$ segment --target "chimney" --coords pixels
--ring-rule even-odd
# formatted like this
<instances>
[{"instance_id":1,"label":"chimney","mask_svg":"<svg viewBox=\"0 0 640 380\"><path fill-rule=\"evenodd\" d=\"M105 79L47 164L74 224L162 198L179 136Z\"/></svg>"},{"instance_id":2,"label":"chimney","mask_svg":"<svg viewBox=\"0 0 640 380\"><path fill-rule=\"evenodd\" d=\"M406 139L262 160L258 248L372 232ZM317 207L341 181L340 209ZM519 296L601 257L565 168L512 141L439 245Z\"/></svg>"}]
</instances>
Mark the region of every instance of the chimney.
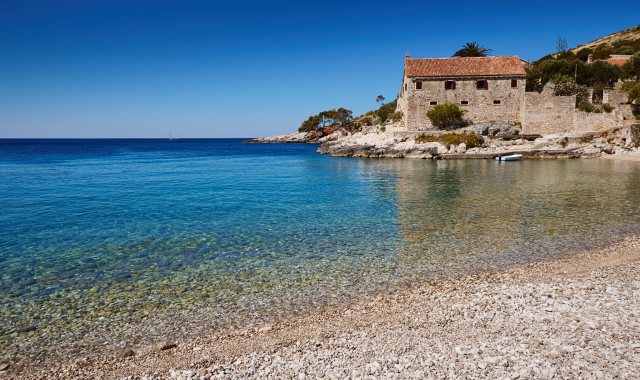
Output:
<instances>
[{"instance_id":1,"label":"chimney","mask_svg":"<svg viewBox=\"0 0 640 380\"><path fill-rule=\"evenodd\" d=\"M405 57L406 58L410 58L410 56L409 52L406 52Z\"/></svg>"},{"instance_id":2,"label":"chimney","mask_svg":"<svg viewBox=\"0 0 640 380\"><path fill-rule=\"evenodd\" d=\"M589 54L587 60L587 64L589 64L593 63L593 54Z\"/></svg>"}]
</instances>

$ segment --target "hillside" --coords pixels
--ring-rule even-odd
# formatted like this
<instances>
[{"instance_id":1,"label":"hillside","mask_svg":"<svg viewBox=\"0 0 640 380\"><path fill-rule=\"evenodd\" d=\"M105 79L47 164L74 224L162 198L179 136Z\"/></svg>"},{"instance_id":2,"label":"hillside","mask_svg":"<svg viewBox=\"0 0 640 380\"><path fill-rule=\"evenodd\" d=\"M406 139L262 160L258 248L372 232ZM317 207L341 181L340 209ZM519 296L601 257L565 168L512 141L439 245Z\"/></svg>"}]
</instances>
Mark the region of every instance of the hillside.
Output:
<instances>
[{"instance_id":1,"label":"hillside","mask_svg":"<svg viewBox=\"0 0 640 380\"><path fill-rule=\"evenodd\" d=\"M581 50L585 49L589 49L593 50L607 48L607 50L614 50L609 54L633 54L638 51L640 51L640 25L617 32L576 47L570 50L571 52L576 53Z\"/></svg>"}]
</instances>

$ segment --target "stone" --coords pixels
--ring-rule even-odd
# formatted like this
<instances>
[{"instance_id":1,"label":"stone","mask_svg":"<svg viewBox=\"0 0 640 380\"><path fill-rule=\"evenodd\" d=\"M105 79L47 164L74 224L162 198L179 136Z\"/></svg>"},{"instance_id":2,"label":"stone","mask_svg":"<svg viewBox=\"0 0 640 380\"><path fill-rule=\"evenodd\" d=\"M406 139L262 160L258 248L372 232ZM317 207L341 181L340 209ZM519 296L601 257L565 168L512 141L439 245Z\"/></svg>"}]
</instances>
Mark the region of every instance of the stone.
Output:
<instances>
[{"instance_id":1,"label":"stone","mask_svg":"<svg viewBox=\"0 0 640 380\"><path fill-rule=\"evenodd\" d=\"M2 363L1 365L0 363L0 372L3 371L7 371L10 367L10 365L6 363Z\"/></svg>"},{"instance_id":2,"label":"stone","mask_svg":"<svg viewBox=\"0 0 640 380\"><path fill-rule=\"evenodd\" d=\"M161 342L156 345L157 350L160 351L168 350L177 347L177 344L169 342L163 341L165 342Z\"/></svg>"},{"instance_id":3,"label":"stone","mask_svg":"<svg viewBox=\"0 0 640 380\"><path fill-rule=\"evenodd\" d=\"M135 352L131 349L129 348L125 348L123 349L118 351L116 355L117 357L122 358L130 357L135 356Z\"/></svg>"}]
</instances>

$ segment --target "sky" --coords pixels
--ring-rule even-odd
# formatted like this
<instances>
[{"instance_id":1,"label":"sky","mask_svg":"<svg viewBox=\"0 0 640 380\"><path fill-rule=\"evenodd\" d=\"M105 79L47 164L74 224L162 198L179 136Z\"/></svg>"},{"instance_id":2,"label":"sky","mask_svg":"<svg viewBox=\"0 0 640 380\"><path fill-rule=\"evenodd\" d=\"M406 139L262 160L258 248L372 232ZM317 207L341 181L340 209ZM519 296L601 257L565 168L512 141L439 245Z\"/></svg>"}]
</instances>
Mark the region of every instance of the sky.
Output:
<instances>
[{"instance_id":1,"label":"sky","mask_svg":"<svg viewBox=\"0 0 640 380\"><path fill-rule=\"evenodd\" d=\"M600 1L499 2L477 1L312 1L214 1L119 1L68 1L0 0L0 138L212 137L258 137L295 131L304 119L323 110L345 106L357 115L376 107L377 94L393 101L400 87L405 52L414 57L449 57L466 42L475 41L493 50L491 55L517 55L530 61L555 51L558 37L566 38L569 48L640 23L640 2L621 0L612 4Z\"/></svg>"}]
</instances>

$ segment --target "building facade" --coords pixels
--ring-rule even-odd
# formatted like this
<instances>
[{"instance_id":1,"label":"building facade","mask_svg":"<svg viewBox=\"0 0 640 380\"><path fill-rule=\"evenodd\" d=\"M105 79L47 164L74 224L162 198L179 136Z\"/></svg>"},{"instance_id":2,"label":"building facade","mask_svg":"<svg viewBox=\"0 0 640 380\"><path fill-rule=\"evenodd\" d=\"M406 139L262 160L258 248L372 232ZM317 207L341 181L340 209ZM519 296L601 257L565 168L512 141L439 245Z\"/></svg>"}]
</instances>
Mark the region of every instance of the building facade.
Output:
<instances>
[{"instance_id":1,"label":"building facade","mask_svg":"<svg viewBox=\"0 0 640 380\"><path fill-rule=\"evenodd\" d=\"M428 110L438 104L453 103L460 105L465 111L465 119L472 123L484 123L498 120L515 121L519 122L524 105L526 72L523 61L516 56L413 59L406 55L402 86L398 97L397 108L403 115L402 122L405 129L411 131L427 130L433 127L426 114Z\"/></svg>"}]
</instances>

